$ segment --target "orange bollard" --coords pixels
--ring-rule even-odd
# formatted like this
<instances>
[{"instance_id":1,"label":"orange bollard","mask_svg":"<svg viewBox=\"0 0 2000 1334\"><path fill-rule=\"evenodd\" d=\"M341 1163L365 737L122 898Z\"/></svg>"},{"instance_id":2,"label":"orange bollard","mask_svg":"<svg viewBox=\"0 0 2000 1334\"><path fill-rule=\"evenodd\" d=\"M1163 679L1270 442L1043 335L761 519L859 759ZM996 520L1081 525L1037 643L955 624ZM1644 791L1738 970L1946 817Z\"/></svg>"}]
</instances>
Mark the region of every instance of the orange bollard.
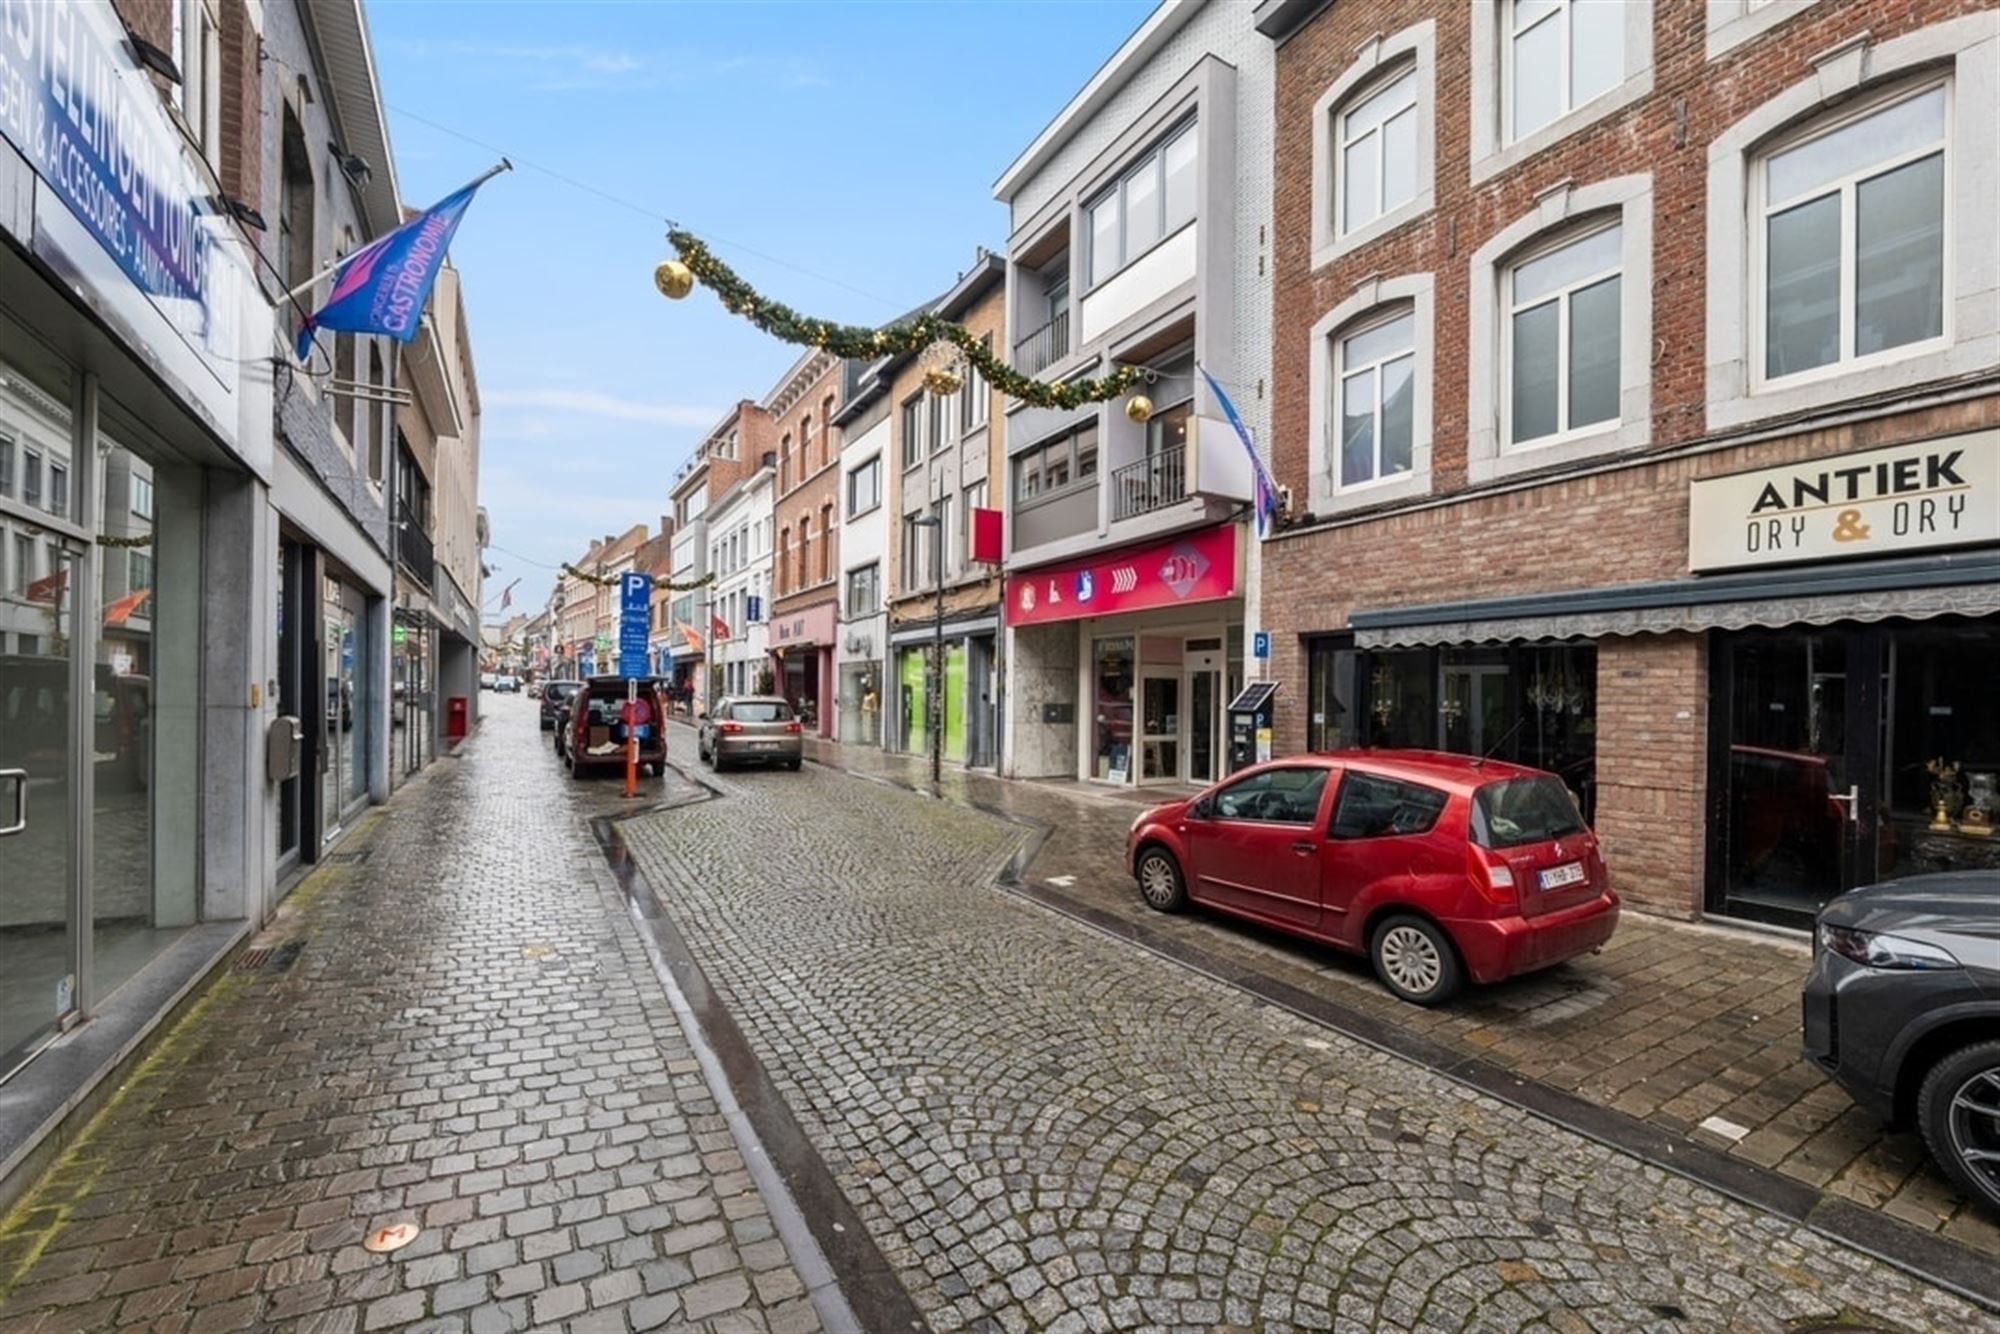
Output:
<instances>
[{"instance_id":1,"label":"orange bollard","mask_svg":"<svg viewBox=\"0 0 2000 1334\"><path fill-rule=\"evenodd\" d=\"M636 796L638 791L638 768L639 742L637 727L636 681L628 681L628 698L622 711L628 735L627 748L627 758L624 795L629 798Z\"/></svg>"}]
</instances>

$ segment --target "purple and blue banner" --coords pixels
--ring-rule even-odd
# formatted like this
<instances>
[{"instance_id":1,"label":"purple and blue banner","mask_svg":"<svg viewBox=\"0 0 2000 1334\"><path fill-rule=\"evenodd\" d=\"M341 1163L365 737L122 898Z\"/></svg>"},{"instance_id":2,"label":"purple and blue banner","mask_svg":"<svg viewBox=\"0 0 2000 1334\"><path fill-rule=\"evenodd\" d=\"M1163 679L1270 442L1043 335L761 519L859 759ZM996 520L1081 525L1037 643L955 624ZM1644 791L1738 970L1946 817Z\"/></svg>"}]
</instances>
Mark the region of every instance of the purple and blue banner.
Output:
<instances>
[{"instance_id":1,"label":"purple and blue banner","mask_svg":"<svg viewBox=\"0 0 2000 1334\"><path fill-rule=\"evenodd\" d=\"M316 332L324 330L384 335L406 343L415 337L423 310L457 228L478 187L504 166L489 172L342 260L333 272L333 286L326 303L303 322L297 337L296 352L301 361L308 359Z\"/></svg>"},{"instance_id":2,"label":"purple and blue banner","mask_svg":"<svg viewBox=\"0 0 2000 1334\"><path fill-rule=\"evenodd\" d=\"M1252 467L1256 521L1259 535L1264 534L1270 515L1275 511L1277 500L1276 487L1257 451L1250 433L1235 407L1221 386L1205 368L1199 369L1226 418L1246 450Z\"/></svg>"}]
</instances>

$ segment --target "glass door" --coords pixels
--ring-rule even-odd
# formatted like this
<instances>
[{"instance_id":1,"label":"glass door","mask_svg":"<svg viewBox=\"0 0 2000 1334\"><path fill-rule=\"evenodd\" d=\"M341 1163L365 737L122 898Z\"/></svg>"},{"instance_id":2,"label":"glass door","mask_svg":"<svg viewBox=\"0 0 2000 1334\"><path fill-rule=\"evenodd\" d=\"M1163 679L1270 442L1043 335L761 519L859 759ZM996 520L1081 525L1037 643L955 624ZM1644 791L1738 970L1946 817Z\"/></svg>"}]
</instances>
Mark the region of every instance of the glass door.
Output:
<instances>
[{"instance_id":1,"label":"glass door","mask_svg":"<svg viewBox=\"0 0 2000 1334\"><path fill-rule=\"evenodd\" d=\"M1180 675L1141 675L1141 782L1174 782L1180 778L1182 682Z\"/></svg>"},{"instance_id":2,"label":"glass door","mask_svg":"<svg viewBox=\"0 0 2000 1334\"><path fill-rule=\"evenodd\" d=\"M75 696L74 618L78 592L72 575L79 552L65 542L25 536L25 523L0 523L12 549L0 553L7 566L10 623L30 628L12 631L12 652L0 651L0 1079L6 1076L67 1022L77 1010L77 799L80 788L82 723ZM11 517L0 507L0 521Z\"/></svg>"},{"instance_id":3,"label":"glass door","mask_svg":"<svg viewBox=\"0 0 2000 1334\"><path fill-rule=\"evenodd\" d=\"M1869 877L1878 820L1882 640L1879 630L1835 628L1722 636L1717 646L1714 730L1717 847L1711 851L1710 907L1719 912L1792 926L1808 926L1821 905Z\"/></svg>"},{"instance_id":4,"label":"glass door","mask_svg":"<svg viewBox=\"0 0 2000 1334\"><path fill-rule=\"evenodd\" d=\"M351 653L352 633L339 583L329 578L324 584L320 675L323 682L319 755L321 842L330 842L340 832L342 812L346 805L347 769L351 760L347 739L353 728L352 698L348 674L343 665L344 655Z\"/></svg>"}]
</instances>

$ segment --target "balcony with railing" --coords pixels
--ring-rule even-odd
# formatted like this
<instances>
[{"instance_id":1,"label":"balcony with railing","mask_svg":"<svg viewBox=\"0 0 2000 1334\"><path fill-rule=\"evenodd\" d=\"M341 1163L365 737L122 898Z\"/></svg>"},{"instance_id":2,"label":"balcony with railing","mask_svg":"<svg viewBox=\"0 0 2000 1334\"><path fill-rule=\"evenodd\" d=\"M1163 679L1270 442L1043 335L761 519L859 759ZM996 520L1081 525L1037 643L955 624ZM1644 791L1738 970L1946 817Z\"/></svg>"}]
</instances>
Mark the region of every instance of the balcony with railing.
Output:
<instances>
[{"instance_id":1,"label":"balcony with railing","mask_svg":"<svg viewBox=\"0 0 2000 1334\"><path fill-rule=\"evenodd\" d=\"M428 588L435 585L435 559L433 542L416 513L407 507L399 505L395 530L395 546L397 559L410 574Z\"/></svg>"},{"instance_id":2,"label":"balcony with railing","mask_svg":"<svg viewBox=\"0 0 2000 1334\"><path fill-rule=\"evenodd\" d=\"M1114 521L1132 518L1177 504L1187 498L1186 445L1177 445L1158 450L1139 460L1115 469L1110 472L1112 515Z\"/></svg>"},{"instance_id":3,"label":"balcony with railing","mask_svg":"<svg viewBox=\"0 0 2000 1334\"><path fill-rule=\"evenodd\" d=\"M1070 316L1068 310L1063 310L1015 345L1014 368L1026 375L1034 375L1068 355L1070 348L1069 330Z\"/></svg>"}]
</instances>

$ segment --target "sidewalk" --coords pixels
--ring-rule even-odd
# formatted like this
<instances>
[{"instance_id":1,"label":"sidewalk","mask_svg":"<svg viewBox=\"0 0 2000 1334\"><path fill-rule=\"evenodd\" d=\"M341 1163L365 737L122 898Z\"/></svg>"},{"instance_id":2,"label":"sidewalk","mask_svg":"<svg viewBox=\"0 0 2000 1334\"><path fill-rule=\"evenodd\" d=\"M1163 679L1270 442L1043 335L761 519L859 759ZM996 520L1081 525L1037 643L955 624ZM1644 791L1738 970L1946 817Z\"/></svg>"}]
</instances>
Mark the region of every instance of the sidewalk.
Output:
<instances>
[{"instance_id":1,"label":"sidewalk","mask_svg":"<svg viewBox=\"0 0 2000 1334\"><path fill-rule=\"evenodd\" d=\"M132 1324L205 1333L256 1327L333 1332L411 1326L428 1331L673 1329L809 1331L821 1326L584 821L623 806L616 783L576 784L553 762L528 700L495 701L476 738L377 810L291 895L281 916L199 1000L0 1227L0 1332L60 1334ZM404 1222L422 1229L404 1249L377 1255L362 1244L383 1227ZM655 800L693 792L673 775L646 785Z\"/></svg>"},{"instance_id":2,"label":"sidewalk","mask_svg":"<svg viewBox=\"0 0 2000 1334\"><path fill-rule=\"evenodd\" d=\"M1800 1057L1799 995L1810 957L1804 942L1732 929L1684 924L1628 911L1604 952L1543 973L1470 993L1437 1010L1423 1010L1397 1001L1382 990L1363 961L1214 914L1160 915L1143 906L1123 865L1124 837L1137 808L1128 793L1093 792L1084 784L1013 780L948 767L943 776L944 796L1035 824L1046 837L1019 877L1043 902L1054 900L1195 946L1206 955L1440 1045L1722 1153L2000 1259L2000 1225L1961 1197L1930 1163L1916 1134L1888 1132ZM930 787L926 760L816 740L807 751L816 762L907 786Z\"/></svg>"}]
</instances>

